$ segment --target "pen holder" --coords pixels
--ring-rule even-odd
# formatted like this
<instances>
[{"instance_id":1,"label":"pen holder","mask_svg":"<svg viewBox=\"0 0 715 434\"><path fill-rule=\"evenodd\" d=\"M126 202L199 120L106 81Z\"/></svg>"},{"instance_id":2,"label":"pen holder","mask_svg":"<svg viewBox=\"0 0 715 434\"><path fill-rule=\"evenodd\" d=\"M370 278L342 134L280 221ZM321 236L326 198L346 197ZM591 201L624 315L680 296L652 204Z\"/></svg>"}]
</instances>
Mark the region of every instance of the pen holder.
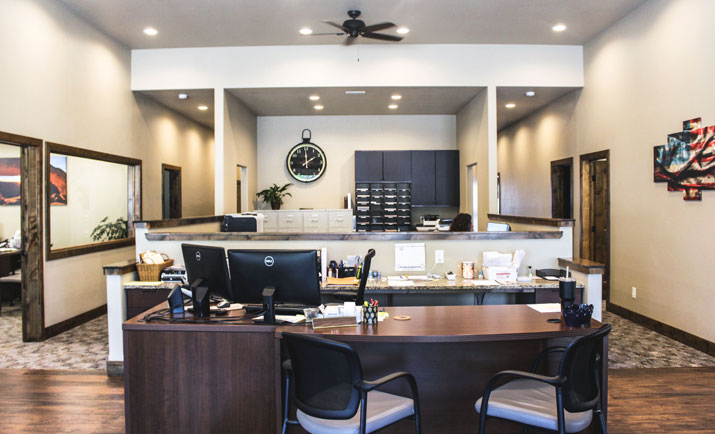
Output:
<instances>
[{"instance_id":1,"label":"pen holder","mask_svg":"<svg viewBox=\"0 0 715 434\"><path fill-rule=\"evenodd\" d=\"M377 324L378 320L378 306L362 306L363 318L363 323L367 325Z\"/></svg>"},{"instance_id":2,"label":"pen holder","mask_svg":"<svg viewBox=\"0 0 715 434\"><path fill-rule=\"evenodd\" d=\"M562 308L562 313L565 325L571 327L577 327L590 326L590 322L594 308L594 306L584 304L578 305L572 304Z\"/></svg>"}]
</instances>

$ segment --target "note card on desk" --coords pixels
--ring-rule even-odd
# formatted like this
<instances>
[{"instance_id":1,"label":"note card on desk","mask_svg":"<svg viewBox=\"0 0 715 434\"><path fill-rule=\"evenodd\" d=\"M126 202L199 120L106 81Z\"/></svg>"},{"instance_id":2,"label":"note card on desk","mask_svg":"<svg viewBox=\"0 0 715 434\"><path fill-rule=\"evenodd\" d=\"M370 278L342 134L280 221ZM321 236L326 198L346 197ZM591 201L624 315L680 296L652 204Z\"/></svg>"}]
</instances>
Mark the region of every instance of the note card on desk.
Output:
<instances>
[{"instance_id":1,"label":"note card on desk","mask_svg":"<svg viewBox=\"0 0 715 434\"><path fill-rule=\"evenodd\" d=\"M395 271L407 271L424 270L426 261L425 256L425 243L395 243Z\"/></svg>"},{"instance_id":2,"label":"note card on desk","mask_svg":"<svg viewBox=\"0 0 715 434\"><path fill-rule=\"evenodd\" d=\"M541 313L557 313L561 312L561 307L560 303L545 303L541 304L528 304L529 307Z\"/></svg>"},{"instance_id":3,"label":"note card on desk","mask_svg":"<svg viewBox=\"0 0 715 434\"><path fill-rule=\"evenodd\" d=\"M495 286L499 284L496 281L492 280L471 280L469 281L472 285L477 286Z\"/></svg>"},{"instance_id":4,"label":"note card on desk","mask_svg":"<svg viewBox=\"0 0 715 434\"><path fill-rule=\"evenodd\" d=\"M388 280L388 286L391 287L410 287L415 286L415 282L411 280Z\"/></svg>"}]
</instances>

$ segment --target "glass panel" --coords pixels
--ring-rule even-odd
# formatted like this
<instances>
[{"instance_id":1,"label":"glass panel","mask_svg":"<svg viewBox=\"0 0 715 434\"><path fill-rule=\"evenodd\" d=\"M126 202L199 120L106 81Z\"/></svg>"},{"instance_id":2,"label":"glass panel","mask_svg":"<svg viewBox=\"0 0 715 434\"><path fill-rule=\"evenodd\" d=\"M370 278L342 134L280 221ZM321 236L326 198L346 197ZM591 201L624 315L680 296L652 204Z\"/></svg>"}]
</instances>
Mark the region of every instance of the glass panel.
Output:
<instances>
[{"instance_id":1,"label":"glass panel","mask_svg":"<svg viewBox=\"0 0 715 434\"><path fill-rule=\"evenodd\" d=\"M56 249L90 244L117 239L127 238L128 198L128 165L53 153L50 156L50 224L51 248Z\"/></svg>"},{"instance_id":2,"label":"glass panel","mask_svg":"<svg viewBox=\"0 0 715 434\"><path fill-rule=\"evenodd\" d=\"M4 144L0 144L0 253L11 247L21 247L20 231L21 227L21 177L20 173L21 147Z\"/></svg>"}]
</instances>

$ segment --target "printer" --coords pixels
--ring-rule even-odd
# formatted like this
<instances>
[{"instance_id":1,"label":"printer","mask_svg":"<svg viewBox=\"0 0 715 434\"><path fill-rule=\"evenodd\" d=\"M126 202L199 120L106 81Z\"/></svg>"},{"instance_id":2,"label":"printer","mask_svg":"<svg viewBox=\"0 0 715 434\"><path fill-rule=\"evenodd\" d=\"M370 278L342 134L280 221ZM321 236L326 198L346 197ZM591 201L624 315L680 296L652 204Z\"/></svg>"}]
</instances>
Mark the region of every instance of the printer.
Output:
<instances>
[{"instance_id":1,"label":"printer","mask_svg":"<svg viewBox=\"0 0 715 434\"><path fill-rule=\"evenodd\" d=\"M239 214L228 214L224 216L224 219L221 225L221 232L263 232L264 215L260 213L241 213Z\"/></svg>"}]
</instances>

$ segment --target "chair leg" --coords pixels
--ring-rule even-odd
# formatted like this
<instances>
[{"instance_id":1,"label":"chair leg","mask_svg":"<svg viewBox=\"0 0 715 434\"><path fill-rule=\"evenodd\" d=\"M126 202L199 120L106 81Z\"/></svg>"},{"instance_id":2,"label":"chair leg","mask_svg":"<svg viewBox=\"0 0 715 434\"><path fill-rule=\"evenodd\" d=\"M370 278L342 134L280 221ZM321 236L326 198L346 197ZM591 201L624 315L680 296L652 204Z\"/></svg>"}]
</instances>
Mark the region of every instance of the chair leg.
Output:
<instances>
[{"instance_id":1,"label":"chair leg","mask_svg":"<svg viewBox=\"0 0 715 434\"><path fill-rule=\"evenodd\" d=\"M288 421L289 405L290 376L286 375L285 390L284 412L282 434L285 434L287 426Z\"/></svg>"},{"instance_id":2,"label":"chair leg","mask_svg":"<svg viewBox=\"0 0 715 434\"><path fill-rule=\"evenodd\" d=\"M607 428L605 418L601 410L597 410L597 411L599 418L601 429L601 433L603 434L607 434Z\"/></svg>"},{"instance_id":3,"label":"chair leg","mask_svg":"<svg viewBox=\"0 0 715 434\"><path fill-rule=\"evenodd\" d=\"M480 413L479 417L480 421L479 430L479 434L485 434L486 425L486 421L487 417L486 414L482 414Z\"/></svg>"}]
</instances>

